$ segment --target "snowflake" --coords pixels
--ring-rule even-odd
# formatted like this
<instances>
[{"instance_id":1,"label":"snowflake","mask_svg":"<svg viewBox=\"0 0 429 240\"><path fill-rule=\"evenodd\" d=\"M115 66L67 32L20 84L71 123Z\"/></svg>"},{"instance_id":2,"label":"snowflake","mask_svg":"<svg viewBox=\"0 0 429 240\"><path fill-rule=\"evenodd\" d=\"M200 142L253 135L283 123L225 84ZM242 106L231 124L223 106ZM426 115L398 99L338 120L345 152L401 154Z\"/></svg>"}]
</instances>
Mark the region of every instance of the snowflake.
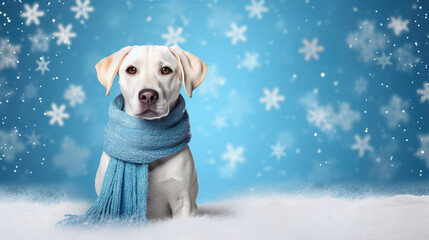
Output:
<instances>
[{"instance_id":1,"label":"snowflake","mask_svg":"<svg viewBox=\"0 0 429 240\"><path fill-rule=\"evenodd\" d=\"M243 156L245 149L243 146L239 146L236 148L234 148L232 144L227 144L226 146L227 152L222 154L222 159L229 162L229 164L228 162L229 167L234 168L236 167L236 163L243 163L245 162L245 158Z\"/></svg>"},{"instance_id":2,"label":"snowflake","mask_svg":"<svg viewBox=\"0 0 429 240\"><path fill-rule=\"evenodd\" d=\"M402 21L402 17L400 16L397 18L391 17L391 21L388 25L388 28L392 28L393 29L396 36L397 36L401 35L403 31L407 32L409 31L408 26L409 20L406 20Z\"/></svg>"},{"instance_id":3,"label":"snowflake","mask_svg":"<svg viewBox=\"0 0 429 240\"><path fill-rule=\"evenodd\" d=\"M57 122L59 126L63 126L64 124L63 119L67 119L71 116L69 114L64 112L66 108L66 105L62 104L59 109L55 102L51 106L52 110L45 113L47 116L51 117L50 124L51 125L55 124Z\"/></svg>"},{"instance_id":4,"label":"snowflake","mask_svg":"<svg viewBox=\"0 0 429 240\"><path fill-rule=\"evenodd\" d=\"M168 34L162 34L162 38L166 39L168 41L164 44L168 46L173 45L177 45L180 43L184 43L186 40L182 37L181 36L182 31L183 33L183 29L180 27L177 28L177 30L176 32L172 26L168 26Z\"/></svg>"},{"instance_id":5,"label":"snowflake","mask_svg":"<svg viewBox=\"0 0 429 240\"><path fill-rule=\"evenodd\" d=\"M377 59L377 64L378 64L382 65L382 69L384 69L386 65L392 65L392 63L390 61L391 56L386 56L383 50L381 57L375 58L376 61Z\"/></svg>"},{"instance_id":6,"label":"snowflake","mask_svg":"<svg viewBox=\"0 0 429 240\"><path fill-rule=\"evenodd\" d=\"M32 44L31 49L31 51L36 52L45 52L49 50L49 43L50 37L43 32L43 30L39 29L37 29L37 33L36 34L29 37L30 40Z\"/></svg>"},{"instance_id":7,"label":"snowflake","mask_svg":"<svg viewBox=\"0 0 429 240\"><path fill-rule=\"evenodd\" d=\"M399 97L397 95L393 95L390 100L389 104L386 106L382 106L380 109L380 113L386 117L387 119L387 124L389 128L395 128L400 122L407 123L409 119L409 117L404 108L408 108L409 104L408 102L404 101Z\"/></svg>"},{"instance_id":8,"label":"snowflake","mask_svg":"<svg viewBox=\"0 0 429 240\"><path fill-rule=\"evenodd\" d=\"M91 152L89 148L85 146L81 146L77 145L75 141L69 137L65 136L63 140L61 147L60 152L53 156L53 164L55 167L63 169L69 177L74 177L87 174L87 162L91 155Z\"/></svg>"},{"instance_id":9,"label":"snowflake","mask_svg":"<svg viewBox=\"0 0 429 240\"><path fill-rule=\"evenodd\" d=\"M334 125L333 119L335 114L333 108L329 105L325 105L327 106L314 106L313 109L308 110L307 116L307 120L308 122L313 124L317 127L321 129L323 131L329 131L333 129L334 128L333 123Z\"/></svg>"},{"instance_id":10,"label":"snowflake","mask_svg":"<svg viewBox=\"0 0 429 240\"><path fill-rule=\"evenodd\" d=\"M71 33L72 28L72 24L68 24L65 29L62 24L59 24L58 26L59 32L55 32L54 31L53 36L58 38L57 43L57 45L63 44L70 45L71 43L70 37L71 38L72 38L76 37L76 33L72 32Z\"/></svg>"},{"instance_id":11,"label":"snowflake","mask_svg":"<svg viewBox=\"0 0 429 240\"><path fill-rule=\"evenodd\" d=\"M227 127L226 118L224 117L218 116L220 115L215 115L215 119L213 120L212 124L217 127L218 130L223 129L221 128Z\"/></svg>"},{"instance_id":12,"label":"snowflake","mask_svg":"<svg viewBox=\"0 0 429 240\"><path fill-rule=\"evenodd\" d=\"M286 146L281 145L280 141L279 143L278 141L277 144L273 146L271 146L272 151L271 156L275 156L277 160L280 160L282 156L286 156L286 155L284 151L286 147Z\"/></svg>"},{"instance_id":13,"label":"snowflake","mask_svg":"<svg viewBox=\"0 0 429 240\"><path fill-rule=\"evenodd\" d=\"M222 86L226 83L226 79L222 76L218 76L218 68L216 64L212 64L214 65L210 65L210 67L207 71L206 76L204 82L199 88L199 92L204 95L210 95L215 98L219 97L218 96L218 88Z\"/></svg>"},{"instance_id":14,"label":"snowflake","mask_svg":"<svg viewBox=\"0 0 429 240\"><path fill-rule=\"evenodd\" d=\"M91 6L89 6L90 2L90 0L84 0L83 4L81 0L76 0L76 6L71 7L71 11L76 13L75 18L80 20L81 16L85 19L88 19L89 17L88 13L94 11L94 8Z\"/></svg>"},{"instance_id":15,"label":"snowflake","mask_svg":"<svg viewBox=\"0 0 429 240\"><path fill-rule=\"evenodd\" d=\"M237 66L238 68L245 67L251 72L257 67L260 67L260 63L258 62L259 54L257 53L253 53L245 52L245 56L241 63Z\"/></svg>"},{"instance_id":16,"label":"snowflake","mask_svg":"<svg viewBox=\"0 0 429 240\"><path fill-rule=\"evenodd\" d=\"M359 31L354 32L349 34L346 41L350 48L354 49L359 52L361 58L364 62L368 62L374 59L376 51L384 49L386 45L385 37L380 33L375 30L375 23L366 20L360 23Z\"/></svg>"},{"instance_id":17,"label":"snowflake","mask_svg":"<svg viewBox=\"0 0 429 240\"><path fill-rule=\"evenodd\" d=\"M25 12L21 13L21 17L26 18L26 25L28 26L33 22L37 25L41 24L38 18L44 16L44 12L42 11L38 11L39 4L38 3L34 3L32 9L28 4L24 4Z\"/></svg>"},{"instance_id":18,"label":"snowflake","mask_svg":"<svg viewBox=\"0 0 429 240\"><path fill-rule=\"evenodd\" d=\"M282 95L278 95L279 91L279 87L275 87L272 92L265 88L263 90L265 97L259 99L260 104L261 103L265 103L266 104L265 108L267 112L268 111L273 107L278 110L280 109L279 101L280 102L281 102L285 100L285 97Z\"/></svg>"},{"instance_id":19,"label":"snowflake","mask_svg":"<svg viewBox=\"0 0 429 240\"><path fill-rule=\"evenodd\" d=\"M17 131L18 130L12 130L9 132L4 131L0 130L0 152L2 152L2 155L0 156L0 160L4 159L5 160L11 162L15 160L15 155L25 150L25 145L20 141L18 137L19 135Z\"/></svg>"},{"instance_id":20,"label":"snowflake","mask_svg":"<svg viewBox=\"0 0 429 240\"><path fill-rule=\"evenodd\" d=\"M371 136L369 135L364 135L366 136L362 139L359 135L355 135L354 137L356 141L356 143L351 146L351 149L354 150L358 150L358 155L361 159L364 155L366 150L371 151L369 152L374 152L374 148L373 147L369 145L369 140L370 142Z\"/></svg>"},{"instance_id":21,"label":"snowflake","mask_svg":"<svg viewBox=\"0 0 429 240\"><path fill-rule=\"evenodd\" d=\"M34 147L33 148L37 145L40 145L39 137L40 139L41 135L36 135L34 130L33 132L32 130L32 134L31 136L27 135L26 134L27 141L27 145L30 144Z\"/></svg>"},{"instance_id":22,"label":"snowflake","mask_svg":"<svg viewBox=\"0 0 429 240\"><path fill-rule=\"evenodd\" d=\"M235 45L240 41L246 42L247 40L246 36L244 34L247 29L247 26L238 27L236 24L237 23L232 22L231 25L232 30L226 33L227 38L228 37L231 37L232 41L232 44Z\"/></svg>"},{"instance_id":23,"label":"snowflake","mask_svg":"<svg viewBox=\"0 0 429 240\"><path fill-rule=\"evenodd\" d=\"M343 130L347 131L351 129L353 123L356 121L360 120L360 114L357 112L352 110L349 103L345 102L342 102L339 107L339 111L337 115L335 121L337 125L340 125Z\"/></svg>"},{"instance_id":24,"label":"snowflake","mask_svg":"<svg viewBox=\"0 0 429 240\"><path fill-rule=\"evenodd\" d=\"M394 53L394 57L395 56L397 61L396 68L397 70L404 71L404 72L408 71L417 64L420 60L420 59L414 56L413 52L412 45L408 44L403 45L405 46L396 49Z\"/></svg>"},{"instance_id":25,"label":"snowflake","mask_svg":"<svg viewBox=\"0 0 429 240\"><path fill-rule=\"evenodd\" d=\"M268 12L268 7L267 9L264 5L265 1L263 0L256 2L256 0L251 0L251 4L253 5L247 5L245 6L245 10L249 11L249 17L252 18L256 15L257 19L262 19L262 13L264 13Z\"/></svg>"},{"instance_id":26,"label":"snowflake","mask_svg":"<svg viewBox=\"0 0 429 240\"><path fill-rule=\"evenodd\" d=\"M86 97L81 85L76 86L72 84L71 84L68 89L64 92L64 98L69 101L70 106L74 107L76 104L77 103L82 104Z\"/></svg>"},{"instance_id":27,"label":"snowflake","mask_svg":"<svg viewBox=\"0 0 429 240\"><path fill-rule=\"evenodd\" d=\"M425 160L426 164L426 165L429 169L429 134L424 135L420 134L419 133L418 137L420 141L420 145L418 150L415 154L416 156L421 158Z\"/></svg>"},{"instance_id":28,"label":"snowflake","mask_svg":"<svg viewBox=\"0 0 429 240\"><path fill-rule=\"evenodd\" d=\"M324 50L324 47L322 46L317 46L318 40L317 38L313 38L312 42L310 44L306 38L304 38L303 41L304 47L299 49L300 54L301 53L305 53L305 61L309 61L311 58L312 57L316 60L320 59L319 58L318 52L320 52Z\"/></svg>"},{"instance_id":29,"label":"snowflake","mask_svg":"<svg viewBox=\"0 0 429 240\"><path fill-rule=\"evenodd\" d=\"M418 88L417 93L421 95L421 97L420 102L422 103L426 100L428 100L429 103L429 83L425 82L424 83L423 85L424 89L419 89Z\"/></svg>"},{"instance_id":30,"label":"snowflake","mask_svg":"<svg viewBox=\"0 0 429 240\"><path fill-rule=\"evenodd\" d=\"M308 122L312 124L320 129L325 132L335 131L335 129L338 125L342 130L346 131L350 130L354 122L360 121L360 116L359 112L352 110L349 103L345 102L339 103L339 109L337 113L335 112L333 108L330 104L323 106L314 105L308 110L307 117Z\"/></svg>"},{"instance_id":31,"label":"snowflake","mask_svg":"<svg viewBox=\"0 0 429 240\"><path fill-rule=\"evenodd\" d=\"M42 76L44 75L45 71L50 71L49 67L48 69L48 63L49 65L50 61L45 61L44 57L40 57L40 61L36 60L37 65L38 63L38 68L37 66L36 71L41 71Z\"/></svg>"},{"instance_id":32,"label":"snowflake","mask_svg":"<svg viewBox=\"0 0 429 240\"><path fill-rule=\"evenodd\" d=\"M354 90L360 95L364 92L368 91L367 90L368 81L362 77L360 77L360 78L354 81Z\"/></svg>"},{"instance_id":33,"label":"snowflake","mask_svg":"<svg viewBox=\"0 0 429 240\"><path fill-rule=\"evenodd\" d=\"M0 70L10 67L15 68L17 67L18 58L17 60L17 53L21 51L20 50L21 46L19 45L13 45L9 43L9 39L1 38L0 39Z\"/></svg>"},{"instance_id":34,"label":"snowflake","mask_svg":"<svg viewBox=\"0 0 429 240\"><path fill-rule=\"evenodd\" d=\"M38 88L32 83L31 83L26 86L25 85L24 91L24 95L25 99L31 99L37 96L37 92Z\"/></svg>"}]
</instances>

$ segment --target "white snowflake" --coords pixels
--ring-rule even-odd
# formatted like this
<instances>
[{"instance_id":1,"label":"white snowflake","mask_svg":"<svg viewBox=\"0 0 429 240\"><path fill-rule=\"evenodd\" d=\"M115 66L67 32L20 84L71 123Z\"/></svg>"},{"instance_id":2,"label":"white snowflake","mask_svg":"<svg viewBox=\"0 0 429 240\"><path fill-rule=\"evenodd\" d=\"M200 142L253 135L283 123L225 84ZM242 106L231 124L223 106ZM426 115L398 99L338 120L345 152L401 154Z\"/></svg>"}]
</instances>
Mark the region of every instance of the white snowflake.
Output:
<instances>
[{"instance_id":1,"label":"white snowflake","mask_svg":"<svg viewBox=\"0 0 429 240\"><path fill-rule=\"evenodd\" d=\"M176 31L174 29L172 26L168 26L168 34L162 34L162 38L166 39L167 40L165 44L166 45L168 46L173 45L177 45L180 43L184 43L186 40L181 35L183 31L183 28L179 27L178 27Z\"/></svg>"},{"instance_id":2,"label":"white snowflake","mask_svg":"<svg viewBox=\"0 0 429 240\"><path fill-rule=\"evenodd\" d=\"M427 100L429 104L429 84L428 82L424 82L423 85L424 89L419 89L418 88L417 93L421 95L420 102L422 103L426 101L424 100Z\"/></svg>"},{"instance_id":3,"label":"white snowflake","mask_svg":"<svg viewBox=\"0 0 429 240\"><path fill-rule=\"evenodd\" d=\"M213 125L217 127L218 131L219 130L223 128L227 127L226 118L224 117L218 116L220 115L215 115L215 119L212 122Z\"/></svg>"},{"instance_id":4,"label":"white snowflake","mask_svg":"<svg viewBox=\"0 0 429 240\"><path fill-rule=\"evenodd\" d=\"M367 89L368 81L362 77L358 78L358 79L354 81L354 90L360 95L365 92L367 91Z\"/></svg>"},{"instance_id":5,"label":"white snowflake","mask_svg":"<svg viewBox=\"0 0 429 240\"><path fill-rule=\"evenodd\" d=\"M80 19L82 16L84 19L88 19L89 17L88 13L95 11L93 10L95 9L91 6L89 6L90 2L90 0L84 0L82 4L82 1L80 0L76 0L76 6L71 7L71 11L76 13L75 17L76 19Z\"/></svg>"},{"instance_id":6,"label":"white snowflake","mask_svg":"<svg viewBox=\"0 0 429 240\"><path fill-rule=\"evenodd\" d=\"M9 39L1 38L0 39L0 70L11 67L16 69L18 60L17 55L20 51L21 46L19 45L14 45L10 44Z\"/></svg>"},{"instance_id":7,"label":"white snowflake","mask_svg":"<svg viewBox=\"0 0 429 240\"><path fill-rule=\"evenodd\" d=\"M319 128L323 131L331 131L334 127L334 120L335 113L334 115L334 110L331 105L328 105L324 106L315 106L311 109L308 110L307 117L307 121L312 124Z\"/></svg>"},{"instance_id":8,"label":"white snowflake","mask_svg":"<svg viewBox=\"0 0 429 240\"><path fill-rule=\"evenodd\" d=\"M36 34L29 37L30 40L32 44L31 49L31 51L36 52L45 52L49 50L49 43L50 37L43 32L43 30L39 29L37 29L37 33Z\"/></svg>"},{"instance_id":9,"label":"white snowflake","mask_svg":"<svg viewBox=\"0 0 429 240\"><path fill-rule=\"evenodd\" d=\"M38 68L37 66L36 71L41 71L42 76L44 75L45 71L50 71L49 67L48 69L48 64L52 61L45 61L44 57L40 57L40 61L36 60L37 65L38 63Z\"/></svg>"},{"instance_id":10,"label":"white snowflake","mask_svg":"<svg viewBox=\"0 0 429 240\"><path fill-rule=\"evenodd\" d=\"M399 96L395 95L393 95L390 100L388 105L380 107L380 113L387 118L387 126L390 128L394 128L399 124L402 122L407 123L409 119L409 117L405 109L408 108L409 104L408 102L402 100Z\"/></svg>"},{"instance_id":11,"label":"white snowflake","mask_svg":"<svg viewBox=\"0 0 429 240\"><path fill-rule=\"evenodd\" d=\"M396 69L405 72L410 70L414 67L415 67L418 62L419 64L420 59L419 58L414 56L412 46L411 44L406 44L403 46L395 49L394 56L396 60Z\"/></svg>"},{"instance_id":12,"label":"white snowflake","mask_svg":"<svg viewBox=\"0 0 429 240\"><path fill-rule=\"evenodd\" d=\"M206 76L204 82L199 88L199 92L204 95L209 95L215 98L219 97L218 96L218 89L226 83L226 79L218 74L218 68L216 64L212 64L208 70L207 71Z\"/></svg>"},{"instance_id":13,"label":"white snowflake","mask_svg":"<svg viewBox=\"0 0 429 240\"><path fill-rule=\"evenodd\" d=\"M346 41L350 48L355 50L359 52L361 58L364 62L368 62L374 59L376 51L385 49L386 45L386 40L382 33L377 32L375 29L375 23L365 20L366 21L360 22L359 31L354 32L349 34Z\"/></svg>"},{"instance_id":14,"label":"white snowflake","mask_svg":"<svg viewBox=\"0 0 429 240\"><path fill-rule=\"evenodd\" d=\"M68 24L64 29L64 26L62 24L58 24L58 26L59 32L55 32L54 31L53 36L58 38L57 43L57 45L63 44L70 45L71 43L70 37L71 38L72 38L76 37L76 33L72 32L71 33L72 28L72 24Z\"/></svg>"},{"instance_id":15,"label":"white snowflake","mask_svg":"<svg viewBox=\"0 0 429 240\"><path fill-rule=\"evenodd\" d=\"M352 110L349 103L345 102L341 102L343 103L340 103L339 110L335 117L336 117L335 122L337 125L341 126L342 130L347 131L351 129L353 123L356 121L360 120L360 114L357 112Z\"/></svg>"},{"instance_id":16,"label":"white snowflake","mask_svg":"<svg viewBox=\"0 0 429 240\"><path fill-rule=\"evenodd\" d=\"M420 141L420 145L418 150L415 154L416 156L421 158L424 160L425 160L426 165L429 169L429 134L424 135L420 134L419 133L418 137Z\"/></svg>"},{"instance_id":17,"label":"white snowflake","mask_svg":"<svg viewBox=\"0 0 429 240\"><path fill-rule=\"evenodd\" d=\"M399 18L391 17L391 21L388 25L387 27L393 29L396 36L397 36L401 35L403 31L407 32L409 31L408 26L409 20L402 20L402 18L401 16L397 17Z\"/></svg>"},{"instance_id":18,"label":"white snowflake","mask_svg":"<svg viewBox=\"0 0 429 240\"><path fill-rule=\"evenodd\" d=\"M391 56L386 56L383 50L381 57L375 58L376 61L377 59L377 64L378 64L382 65L382 69L384 69L386 65L392 65L392 61L391 63L390 60Z\"/></svg>"},{"instance_id":19,"label":"white snowflake","mask_svg":"<svg viewBox=\"0 0 429 240\"><path fill-rule=\"evenodd\" d=\"M348 102L341 102L339 105L339 109L337 113L335 112L333 107L329 104L324 106L320 106L317 104L312 105L308 111L307 115L307 119L309 123L315 126L321 130L325 132L335 132L338 125L342 130L346 131L350 130L354 122L360 121L360 116L359 112L352 110Z\"/></svg>"},{"instance_id":20,"label":"white snowflake","mask_svg":"<svg viewBox=\"0 0 429 240\"><path fill-rule=\"evenodd\" d=\"M24 95L25 99L32 99L37 96L37 94L38 88L32 83L28 84L28 85L24 87Z\"/></svg>"},{"instance_id":21,"label":"white snowflake","mask_svg":"<svg viewBox=\"0 0 429 240\"><path fill-rule=\"evenodd\" d=\"M37 135L36 136L35 131L32 131L31 137L30 135L26 135L27 141L27 145L29 145L29 144L33 146L33 149L36 145L40 145L39 137L40 139L41 135Z\"/></svg>"},{"instance_id":22,"label":"white snowflake","mask_svg":"<svg viewBox=\"0 0 429 240\"><path fill-rule=\"evenodd\" d=\"M318 52L322 52L324 49L324 47L322 46L317 46L318 40L317 38L313 38L312 42L310 43L305 37L303 40L304 47L299 49L299 52L305 54L305 61L309 61L311 58L312 57L316 60L320 59L319 58Z\"/></svg>"},{"instance_id":23,"label":"white snowflake","mask_svg":"<svg viewBox=\"0 0 429 240\"><path fill-rule=\"evenodd\" d=\"M9 132L4 131L0 130L0 152L2 153L0 156L0 160L4 159L5 160L9 162L11 162L15 160L16 154L17 154L25 150L25 146L19 139L19 135L17 130L12 130Z\"/></svg>"},{"instance_id":24,"label":"white snowflake","mask_svg":"<svg viewBox=\"0 0 429 240\"><path fill-rule=\"evenodd\" d=\"M354 150L358 150L358 155L361 159L364 155L366 150L371 151L369 152L374 152L374 148L370 145L369 144L371 137L370 135L365 135L363 139L358 135L355 135L354 137L356 141L356 143L351 146L351 149Z\"/></svg>"},{"instance_id":25,"label":"white snowflake","mask_svg":"<svg viewBox=\"0 0 429 240\"><path fill-rule=\"evenodd\" d=\"M243 156L245 149L243 146L239 146L236 148L231 144L227 144L226 147L227 152L223 153L221 157L222 157L223 160L228 161L228 163L229 167L234 168L235 168L237 163L243 163L245 162L245 158Z\"/></svg>"},{"instance_id":26,"label":"white snowflake","mask_svg":"<svg viewBox=\"0 0 429 240\"><path fill-rule=\"evenodd\" d=\"M66 108L66 105L62 104L59 109L56 103L52 103L51 106L52 110L45 113L45 115L51 117L50 124L51 125L55 124L57 122L59 126L63 126L64 124L63 119L67 119L71 116L69 114L64 112Z\"/></svg>"},{"instance_id":27,"label":"white snowflake","mask_svg":"<svg viewBox=\"0 0 429 240\"><path fill-rule=\"evenodd\" d=\"M231 38L231 41L233 45L235 45L239 42L238 41L246 42L247 40L246 36L244 34L247 29L247 26L245 25L238 27L234 21L231 25L232 30L226 33L226 36Z\"/></svg>"},{"instance_id":28,"label":"white snowflake","mask_svg":"<svg viewBox=\"0 0 429 240\"><path fill-rule=\"evenodd\" d=\"M280 88L276 87L272 90L272 92L269 91L269 89L265 88L263 90L265 97L259 99L260 103L264 103L266 104L265 107L266 111L268 111L273 107L278 110L280 109L279 101L280 102L281 102L285 100L285 97L282 95L278 95L279 91L279 89Z\"/></svg>"},{"instance_id":29,"label":"white snowflake","mask_svg":"<svg viewBox=\"0 0 429 240\"><path fill-rule=\"evenodd\" d=\"M251 72L256 68L261 66L258 60L259 56L259 54L257 53L253 53L245 52L245 56L244 58L238 66L237 66L238 68L245 67Z\"/></svg>"},{"instance_id":30,"label":"white snowflake","mask_svg":"<svg viewBox=\"0 0 429 240\"><path fill-rule=\"evenodd\" d=\"M87 168L87 163L91 155L91 152L89 148L85 146L81 146L77 145L75 141L69 137L64 137L61 147L60 152L53 156L53 165L58 168L63 169L69 177L74 177L84 175L86 175L88 171Z\"/></svg>"},{"instance_id":31,"label":"white snowflake","mask_svg":"<svg viewBox=\"0 0 429 240\"><path fill-rule=\"evenodd\" d=\"M64 98L69 101L70 106L74 107L76 104L77 103L82 104L84 101L86 97L85 93L83 90L81 85L75 86L74 84L70 84L69 88L64 92Z\"/></svg>"},{"instance_id":32,"label":"white snowflake","mask_svg":"<svg viewBox=\"0 0 429 240\"><path fill-rule=\"evenodd\" d=\"M24 18L26 18L26 25L28 26L33 22L37 25L41 24L38 18L39 17L45 16L43 11L38 11L39 4L37 3L36 3L32 5L34 6L32 7L31 8L28 4L24 4L25 12L21 13L21 17Z\"/></svg>"},{"instance_id":33,"label":"white snowflake","mask_svg":"<svg viewBox=\"0 0 429 240\"><path fill-rule=\"evenodd\" d=\"M282 156L286 156L286 153L284 151L286 147L286 146L280 144L282 143L278 142L277 143L277 144L273 146L271 146L272 152L271 151L271 156L275 156L277 160L280 160Z\"/></svg>"},{"instance_id":34,"label":"white snowflake","mask_svg":"<svg viewBox=\"0 0 429 240\"><path fill-rule=\"evenodd\" d=\"M249 17L252 18L256 16L257 19L262 19L262 13L264 13L268 12L268 8L264 6L265 1L263 0L256 2L256 0L251 0L251 5L247 5L245 6L245 10L249 11Z\"/></svg>"}]
</instances>

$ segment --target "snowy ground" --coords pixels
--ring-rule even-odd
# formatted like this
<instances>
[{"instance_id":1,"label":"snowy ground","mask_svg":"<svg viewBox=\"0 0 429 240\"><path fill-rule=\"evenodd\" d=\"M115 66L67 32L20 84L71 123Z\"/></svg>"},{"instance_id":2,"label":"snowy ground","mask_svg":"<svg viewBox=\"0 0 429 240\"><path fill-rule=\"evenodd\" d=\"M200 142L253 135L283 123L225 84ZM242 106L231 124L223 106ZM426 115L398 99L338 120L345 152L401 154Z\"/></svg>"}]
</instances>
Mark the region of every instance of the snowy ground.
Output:
<instances>
[{"instance_id":1,"label":"snowy ground","mask_svg":"<svg viewBox=\"0 0 429 240\"><path fill-rule=\"evenodd\" d=\"M2 194L0 198L0 227L1 239L88 239L92 240L97 239L214 239L355 239L429 239L429 196L400 195L391 197L367 197L359 199L351 199L328 196L290 195L270 194L263 197L249 196L213 203L200 205L200 215L195 218L154 222L139 229L116 229L100 228L88 230L55 227L55 223L62 218L64 213L82 213L89 207L90 203L62 200L45 203L26 197L9 197Z\"/></svg>"}]
</instances>

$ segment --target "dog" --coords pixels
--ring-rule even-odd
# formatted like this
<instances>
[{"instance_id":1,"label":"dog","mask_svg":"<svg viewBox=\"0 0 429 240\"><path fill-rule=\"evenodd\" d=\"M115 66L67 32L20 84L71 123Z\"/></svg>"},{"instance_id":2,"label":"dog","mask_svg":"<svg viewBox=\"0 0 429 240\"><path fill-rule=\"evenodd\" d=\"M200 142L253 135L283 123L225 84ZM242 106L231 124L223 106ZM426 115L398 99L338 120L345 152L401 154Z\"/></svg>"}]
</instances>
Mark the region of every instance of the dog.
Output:
<instances>
[{"instance_id":1,"label":"dog","mask_svg":"<svg viewBox=\"0 0 429 240\"><path fill-rule=\"evenodd\" d=\"M183 83L185 92L191 99L193 90L204 80L207 69L207 65L199 58L175 45L171 47L152 45L144 45L142 46L128 46L99 61L96 65L97 76L99 80L107 89L105 96L109 95L115 76L119 74L119 83L121 92L124 98L125 105L123 110L129 115L151 121L167 116L176 103ZM147 202L147 219L175 218L196 216L198 212L196 201L198 193L198 180L193 158L190 148L187 144L183 149L169 156L157 160L149 164L149 182ZM104 176L111 156L103 152L99 164L95 180L95 189L98 196L100 193Z\"/></svg>"}]
</instances>

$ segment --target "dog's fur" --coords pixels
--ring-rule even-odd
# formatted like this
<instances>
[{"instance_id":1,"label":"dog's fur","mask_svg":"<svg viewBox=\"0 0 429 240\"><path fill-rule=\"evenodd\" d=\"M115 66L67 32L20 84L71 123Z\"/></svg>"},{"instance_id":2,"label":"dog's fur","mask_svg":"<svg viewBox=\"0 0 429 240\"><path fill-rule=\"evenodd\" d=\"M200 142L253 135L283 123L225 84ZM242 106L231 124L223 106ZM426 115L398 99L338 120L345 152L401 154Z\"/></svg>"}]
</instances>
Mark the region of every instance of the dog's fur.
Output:
<instances>
[{"instance_id":1,"label":"dog's fur","mask_svg":"<svg viewBox=\"0 0 429 240\"><path fill-rule=\"evenodd\" d=\"M187 95L192 98L192 91L203 81L207 69L207 65L202 60L177 46L172 47L148 45L144 46L128 46L101 60L96 66L98 80L107 88L106 96L108 96L116 74L118 74L120 89L125 101L124 111L132 116L149 120L158 119L168 115L170 110L174 108L180 92L182 81ZM176 218L196 215L198 210L196 203L198 191L198 181L193 158L188 145L178 152L149 164L149 184L147 218L152 219L171 217ZM103 152L97 172L95 182L95 188L98 196L100 192L105 172L111 157ZM139 92L146 89L158 91L159 98L149 111L145 105L140 101ZM173 71L168 74L161 74L162 67L169 67ZM131 65L137 69L136 74L129 74L127 70Z\"/></svg>"}]
</instances>

